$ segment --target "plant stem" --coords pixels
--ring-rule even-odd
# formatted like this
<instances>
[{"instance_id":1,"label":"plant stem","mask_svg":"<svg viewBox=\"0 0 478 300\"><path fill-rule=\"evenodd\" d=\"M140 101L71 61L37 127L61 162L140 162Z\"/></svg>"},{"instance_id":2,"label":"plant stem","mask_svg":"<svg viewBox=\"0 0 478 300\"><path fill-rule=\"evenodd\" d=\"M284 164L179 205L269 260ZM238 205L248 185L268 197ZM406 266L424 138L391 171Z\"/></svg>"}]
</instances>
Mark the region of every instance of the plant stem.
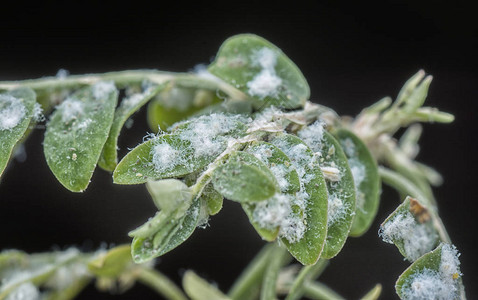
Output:
<instances>
[{"instance_id":1,"label":"plant stem","mask_svg":"<svg viewBox=\"0 0 478 300\"><path fill-rule=\"evenodd\" d=\"M138 277L138 281L146 285L154 290L167 299L172 300L189 300L186 296L177 285L164 275L156 270L146 268L142 268L139 272Z\"/></svg>"},{"instance_id":2,"label":"plant stem","mask_svg":"<svg viewBox=\"0 0 478 300\"><path fill-rule=\"evenodd\" d=\"M343 300L345 299L327 286L319 282L314 282L310 283L307 283L304 287L305 296L312 299L319 300Z\"/></svg>"},{"instance_id":3,"label":"plant stem","mask_svg":"<svg viewBox=\"0 0 478 300\"><path fill-rule=\"evenodd\" d=\"M254 292L259 290L258 287L259 287L266 267L269 260L270 253L272 252L274 245L270 244L266 244L263 248L249 264L232 286L227 295L233 300L248 299L252 298L251 296Z\"/></svg>"},{"instance_id":4,"label":"plant stem","mask_svg":"<svg viewBox=\"0 0 478 300\"><path fill-rule=\"evenodd\" d=\"M262 283L261 296L261 300L276 300L276 291L277 281L280 269L282 266L284 258L287 254L286 250L278 245L274 245L274 246L268 258L267 263L268 264L264 274L264 278Z\"/></svg>"},{"instance_id":5,"label":"plant stem","mask_svg":"<svg viewBox=\"0 0 478 300\"><path fill-rule=\"evenodd\" d=\"M325 259L320 259L315 265L307 266L302 267L300 272L292 284L291 289L290 287L289 293L285 299L288 300L295 300L299 299L303 296L304 292L304 285L310 281L314 280L324 271L327 266L329 261Z\"/></svg>"}]
</instances>

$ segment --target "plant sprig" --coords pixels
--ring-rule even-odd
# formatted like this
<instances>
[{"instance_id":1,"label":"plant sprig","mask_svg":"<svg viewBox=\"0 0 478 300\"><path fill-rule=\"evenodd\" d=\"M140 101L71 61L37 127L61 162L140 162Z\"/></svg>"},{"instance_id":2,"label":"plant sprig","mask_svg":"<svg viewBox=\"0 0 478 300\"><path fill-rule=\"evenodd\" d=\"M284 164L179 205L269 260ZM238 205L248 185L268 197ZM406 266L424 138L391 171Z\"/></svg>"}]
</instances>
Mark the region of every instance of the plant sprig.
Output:
<instances>
[{"instance_id":1,"label":"plant sprig","mask_svg":"<svg viewBox=\"0 0 478 300\"><path fill-rule=\"evenodd\" d=\"M15 147L20 145L36 122L40 103L49 119L46 125L44 152L49 168L64 187L74 192L85 191L97 165L113 174L115 184L145 184L158 210L152 218L129 234L133 239L131 247L125 246L94 254L77 254L72 260L57 262L60 253L29 255L18 252L4 252L0 258L0 271L10 278L27 266L19 262L38 261L46 266L41 272L29 270L29 275L16 283L1 283L0 300L21 288L34 292L33 288L46 286L49 279L72 261L89 269L64 289L53 289L50 297L72 298L96 275L100 287L110 287L117 280L126 289L136 280L144 282L170 299L185 299L185 295L147 264L183 243L196 229L221 210L223 199L239 202L256 231L265 240L279 244L263 251L241 277L227 296L191 272L185 274L183 284L187 295L194 299L221 298L243 299L259 296L263 299L272 299L280 292L290 293L287 299L296 299L305 294L311 297L339 297L336 293L315 280L328 260L339 254L349 236L358 237L369 229L378 211L381 181L393 186L406 200L382 223L381 234L385 241L396 244L400 252L413 263L396 282L399 297L419 299L439 295L423 288L431 280L456 299L465 299L459 266L458 255L438 215L437 205L431 186L441 183L441 176L431 168L415 161L421 129L417 122L452 122L454 116L429 107L423 107L432 78L421 71L406 82L395 101L385 98L365 109L355 119L340 117L330 108L309 102L309 87L298 67L277 47L258 36L245 34L232 37L223 43L215 60L207 69L192 73L172 73L153 70L143 70L72 76L0 83L0 140L5 146L0 154L0 169L3 173ZM119 160L117 151L119 134L131 116L146 104L148 111L148 121L154 133ZM287 267L290 255L305 266L298 274ZM380 293L380 287L375 287L363 299L375 299ZM394 136L400 127L409 127L398 143ZM118 100L119 91L124 91L127 97Z\"/></svg>"}]
</instances>

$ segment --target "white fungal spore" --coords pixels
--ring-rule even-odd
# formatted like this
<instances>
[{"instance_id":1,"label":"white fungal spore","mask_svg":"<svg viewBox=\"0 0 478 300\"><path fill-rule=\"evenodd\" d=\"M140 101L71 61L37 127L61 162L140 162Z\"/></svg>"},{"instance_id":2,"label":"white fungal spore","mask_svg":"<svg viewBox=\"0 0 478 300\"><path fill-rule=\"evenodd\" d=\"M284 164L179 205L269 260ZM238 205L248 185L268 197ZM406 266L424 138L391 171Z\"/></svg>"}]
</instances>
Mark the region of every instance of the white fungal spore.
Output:
<instances>
[{"instance_id":1,"label":"white fungal spore","mask_svg":"<svg viewBox=\"0 0 478 300\"><path fill-rule=\"evenodd\" d=\"M287 239L289 242L294 243L301 240L306 230L303 220L292 211L292 206L294 201L292 195L282 194L277 194L267 200L262 201L257 204L253 212L253 218L255 222L259 224L260 227L272 230L279 227L279 237Z\"/></svg>"},{"instance_id":2,"label":"white fungal spore","mask_svg":"<svg viewBox=\"0 0 478 300\"><path fill-rule=\"evenodd\" d=\"M253 53L252 58L252 65L261 67L262 69L251 81L247 82L247 86L249 90L249 94L258 97L262 99L269 96L274 97L279 93L278 89L282 83L282 79L276 75L275 67L277 62L277 53L273 50L265 47Z\"/></svg>"},{"instance_id":3,"label":"white fungal spore","mask_svg":"<svg viewBox=\"0 0 478 300\"><path fill-rule=\"evenodd\" d=\"M21 123L22 120L24 119L27 112L22 100L10 95L2 94L0 97L0 131L4 130L8 130L12 129Z\"/></svg>"},{"instance_id":4,"label":"white fungal spore","mask_svg":"<svg viewBox=\"0 0 478 300\"><path fill-rule=\"evenodd\" d=\"M462 275L459 270L460 261L458 260L459 254L454 245L444 244L441 250L441 258L439 270L431 270L426 268L415 274L411 275L409 281L405 283L402 289L403 299L421 300L436 299L441 300L456 299L459 287L458 286L458 278Z\"/></svg>"},{"instance_id":5,"label":"white fungal spore","mask_svg":"<svg viewBox=\"0 0 478 300\"><path fill-rule=\"evenodd\" d=\"M33 115L32 117L35 122L41 122L45 120L45 117L43 113L43 109L41 105L40 104L36 102L34 105L33 111Z\"/></svg>"},{"instance_id":6,"label":"white fungal spore","mask_svg":"<svg viewBox=\"0 0 478 300\"><path fill-rule=\"evenodd\" d=\"M385 242L392 243L397 240L402 240L406 258L410 261L414 261L434 248L437 242L438 237L434 231L426 224L422 224L416 221L412 214L408 211L405 213L401 213L396 215L390 220L386 222L381 226L379 234Z\"/></svg>"},{"instance_id":7,"label":"white fungal spore","mask_svg":"<svg viewBox=\"0 0 478 300\"><path fill-rule=\"evenodd\" d=\"M61 115L63 123L69 123L72 121L77 119L83 114L84 110L84 105L82 101L72 98L68 98L56 108L61 111Z\"/></svg>"},{"instance_id":8,"label":"white fungal spore","mask_svg":"<svg viewBox=\"0 0 478 300\"><path fill-rule=\"evenodd\" d=\"M353 157L348 159L349 166L352 174L355 187L356 195L356 205L359 210L364 211L365 199L365 195L360 188L360 187L366 176L365 167L356 157Z\"/></svg>"},{"instance_id":9,"label":"white fungal spore","mask_svg":"<svg viewBox=\"0 0 478 300\"><path fill-rule=\"evenodd\" d=\"M93 97L97 100L101 100L107 98L112 92L116 90L116 88L113 82L114 81L102 81L93 85L92 88Z\"/></svg>"},{"instance_id":10,"label":"white fungal spore","mask_svg":"<svg viewBox=\"0 0 478 300\"><path fill-rule=\"evenodd\" d=\"M328 213L327 226L329 227L339 221L345 218L349 213L350 207L349 203L344 203L342 199L338 196L334 194L330 194L328 197Z\"/></svg>"},{"instance_id":11,"label":"white fungal spore","mask_svg":"<svg viewBox=\"0 0 478 300\"><path fill-rule=\"evenodd\" d=\"M317 152L321 152L322 150L323 144L322 139L323 141L324 129L325 123L320 121L316 121L298 132L298 136L310 147L312 151Z\"/></svg>"},{"instance_id":12,"label":"white fungal spore","mask_svg":"<svg viewBox=\"0 0 478 300\"><path fill-rule=\"evenodd\" d=\"M152 154L152 162L155 170L160 173L171 170L178 165L184 163L184 159L182 158L180 150L174 148L169 144L165 142L154 145L151 150Z\"/></svg>"}]
</instances>

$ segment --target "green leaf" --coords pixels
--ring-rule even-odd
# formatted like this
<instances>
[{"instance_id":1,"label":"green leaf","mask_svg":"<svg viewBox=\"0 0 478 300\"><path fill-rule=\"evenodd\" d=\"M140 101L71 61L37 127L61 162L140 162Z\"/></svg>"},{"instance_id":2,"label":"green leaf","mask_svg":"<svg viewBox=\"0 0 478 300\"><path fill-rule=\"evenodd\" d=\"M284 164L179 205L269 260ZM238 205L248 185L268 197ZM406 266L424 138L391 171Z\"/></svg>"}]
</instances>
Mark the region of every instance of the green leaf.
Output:
<instances>
[{"instance_id":1,"label":"green leaf","mask_svg":"<svg viewBox=\"0 0 478 300\"><path fill-rule=\"evenodd\" d=\"M179 135L171 134L166 134L155 137L141 144L128 153L120 162L117 166L113 174L114 183L121 184L139 184L147 182L149 180L157 180L167 178L179 177L191 173L204 167L214 159L206 156L198 158L194 157L194 150L189 141L182 139Z\"/></svg>"},{"instance_id":2,"label":"green leaf","mask_svg":"<svg viewBox=\"0 0 478 300\"><path fill-rule=\"evenodd\" d=\"M112 82L100 82L94 85L79 90L62 103L51 116L46 129L44 144L44 152L48 165L59 182L68 189L74 192L82 192L87 188L109 133L113 120L118 94L117 90Z\"/></svg>"},{"instance_id":3,"label":"green leaf","mask_svg":"<svg viewBox=\"0 0 478 300\"><path fill-rule=\"evenodd\" d=\"M281 192L291 194L295 194L295 192L299 191L300 187L299 177L290 160L281 150L272 144L261 141L259 142L255 142L245 149L245 152L252 154L266 165L271 170L279 185ZM259 223L254 220L254 211L257 205L253 203L242 203L242 206L248 217L251 223L262 238L267 241L272 241L276 239L279 233L279 225L272 229L261 227Z\"/></svg>"},{"instance_id":4,"label":"green leaf","mask_svg":"<svg viewBox=\"0 0 478 300\"><path fill-rule=\"evenodd\" d=\"M356 191L356 204L357 208L355 212L355 216L350 233L350 236L358 237L365 233L370 227L378 211L381 185L376 162L367 147L360 138L350 131L345 129L340 129L333 133L339 141L348 159L348 161L354 180Z\"/></svg>"},{"instance_id":5,"label":"green leaf","mask_svg":"<svg viewBox=\"0 0 478 300\"><path fill-rule=\"evenodd\" d=\"M328 217L327 226L328 226L326 243L321 257L329 259L337 255L344 245L350 231L354 217L354 213L356 205L355 200L355 191L354 180L346 156L339 143L333 136L324 129L322 123L314 123L298 132L298 136L302 138L311 148L315 152L320 154L319 162L327 183L328 197Z\"/></svg>"},{"instance_id":6,"label":"green leaf","mask_svg":"<svg viewBox=\"0 0 478 300\"><path fill-rule=\"evenodd\" d=\"M215 215L222 209L223 203L223 196L215 190L212 184L208 184L203 190L201 194L201 200L205 202L207 206L207 210L209 215Z\"/></svg>"},{"instance_id":7,"label":"green leaf","mask_svg":"<svg viewBox=\"0 0 478 300\"><path fill-rule=\"evenodd\" d=\"M404 271L397 281L395 286L397 294L403 299L464 299L464 290L461 279L462 275L459 268L460 263L458 259L459 253L453 245L447 244L440 244L436 249L424 255L418 259L408 268Z\"/></svg>"},{"instance_id":8,"label":"green leaf","mask_svg":"<svg viewBox=\"0 0 478 300\"><path fill-rule=\"evenodd\" d=\"M135 236L132 242L131 251L132 256L135 263L143 263L167 253L181 244L194 232L199 220L200 206L200 202L196 199L183 215L183 216L177 219L171 218L164 222L162 227L157 227L158 231L148 237L143 237Z\"/></svg>"},{"instance_id":9,"label":"green leaf","mask_svg":"<svg viewBox=\"0 0 478 300\"><path fill-rule=\"evenodd\" d=\"M179 82L172 80L166 87L148 106L148 123L151 129L156 132L160 129L167 130L170 126L191 116L208 106L216 104L222 100L217 96L214 88L204 84L197 84L200 79L196 78L195 83L201 87L190 86L183 80Z\"/></svg>"},{"instance_id":10,"label":"green leaf","mask_svg":"<svg viewBox=\"0 0 478 300\"><path fill-rule=\"evenodd\" d=\"M32 117L36 98L34 91L28 88L21 88L0 94L0 176L1 176L6 167L15 146L22 138L27 130Z\"/></svg>"},{"instance_id":11,"label":"green leaf","mask_svg":"<svg viewBox=\"0 0 478 300\"><path fill-rule=\"evenodd\" d=\"M113 248L102 254L98 257L88 263L88 270L96 276L117 278L129 267L132 265L132 261L130 245L121 245Z\"/></svg>"},{"instance_id":12,"label":"green leaf","mask_svg":"<svg viewBox=\"0 0 478 300\"><path fill-rule=\"evenodd\" d=\"M118 138L123 127L128 118L145 104L160 91L164 88L164 85L155 85L151 83L146 83L147 86L143 92L133 94L122 100L120 106L116 109L113 122L110 131L108 138L104 146L102 153L98 162L98 165L105 170L109 171L113 171L118 163L117 152L117 148Z\"/></svg>"},{"instance_id":13,"label":"green leaf","mask_svg":"<svg viewBox=\"0 0 478 300\"><path fill-rule=\"evenodd\" d=\"M382 285L380 284L376 284L367 294L363 296L360 300L375 300L379 299L380 295L382 291Z\"/></svg>"},{"instance_id":14,"label":"green leaf","mask_svg":"<svg viewBox=\"0 0 478 300\"><path fill-rule=\"evenodd\" d=\"M208 68L210 72L253 98L256 107L261 107L265 105L272 105L289 108L296 108L304 105L310 94L309 86L303 75L295 64L278 48L264 39L255 35L249 34L240 34L232 37L226 40L220 48L215 60Z\"/></svg>"},{"instance_id":15,"label":"green leaf","mask_svg":"<svg viewBox=\"0 0 478 300\"><path fill-rule=\"evenodd\" d=\"M153 138L136 147L123 158L113 173L114 182L121 184L139 184L151 179L158 179L178 177L197 171L210 163L226 149L228 141L232 138L237 138L243 135L248 127L244 124L250 120L246 117L238 115L213 114L202 116L176 124L172 130L174 134L164 134Z\"/></svg>"},{"instance_id":16,"label":"green leaf","mask_svg":"<svg viewBox=\"0 0 478 300\"><path fill-rule=\"evenodd\" d=\"M439 236L438 231L434 228L432 219L433 217L426 207L422 205L419 201L408 196L387 219L381 224L379 233L385 242L392 243L396 245L402 255L408 260L413 262L426 253L434 249L439 244Z\"/></svg>"},{"instance_id":17,"label":"green leaf","mask_svg":"<svg viewBox=\"0 0 478 300\"><path fill-rule=\"evenodd\" d=\"M166 180L154 181L148 181L146 185L150 194L152 197L156 207L166 213L173 211L179 207L182 203L191 201L193 196L188 186L181 181L176 179L164 179Z\"/></svg>"},{"instance_id":18,"label":"green leaf","mask_svg":"<svg viewBox=\"0 0 478 300\"><path fill-rule=\"evenodd\" d=\"M265 164L250 154L238 151L232 154L224 164L220 166L214 171L212 181L215 189L227 199L242 203L247 202L262 201L271 197L279 190L277 182L272 173Z\"/></svg>"},{"instance_id":19,"label":"green leaf","mask_svg":"<svg viewBox=\"0 0 478 300\"><path fill-rule=\"evenodd\" d=\"M281 134L270 141L288 156L297 172L301 183L300 190L296 195L293 205L293 216L302 220L302 224L306 227L302 238L294 242L289 241L287 234L281 239L291 254L300 262L305 265L315 264L319 258L322 252L327 234L327 219L328 195L325 180L313 153L307 145L299 138L295 136L287 134ZM290 232L297 234L299 227L295 228L291 227Z\"/></svg>"},{"instance_id":20,"label":"green leaf","mask_svg":"<svg viewBox=\"0 0 478 300\"><path fill-rule=\"evenodd\" d=\"M226 300L231 299L225 295L219 290L215 287L200 277L192 271L188 269L185 273L183 277L183 287L187 295L193 300Z\"/></svg>"}]
</instances>

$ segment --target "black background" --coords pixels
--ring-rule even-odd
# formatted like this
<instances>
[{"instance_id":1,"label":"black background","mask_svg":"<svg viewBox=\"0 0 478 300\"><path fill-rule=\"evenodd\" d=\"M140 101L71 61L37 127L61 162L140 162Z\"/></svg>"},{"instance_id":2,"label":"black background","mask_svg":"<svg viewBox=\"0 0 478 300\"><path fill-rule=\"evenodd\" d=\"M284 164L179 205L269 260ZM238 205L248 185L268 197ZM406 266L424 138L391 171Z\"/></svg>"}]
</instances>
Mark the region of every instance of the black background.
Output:
<instances>
[{"instance_id":1,"label":"black background","mask_svg":"<svg viewBox=\"0 0 478 300\"><path fill-rule=\"evenodd\" d=\"M455 1L445 4L410 1L385 1L364 3L339 2L291 2L286 5L242 2L189 3L180 1L150 4L133 1L126 4L89 1L18 3L15 8L2 8L0 19L0 80L13 80L55 75L58 69L64 68L75 74L142 68L153 68L172 71L188 71L198 63L209 63L223 40L234 34L248 32L263 36L280 47L302 70L311 87L313 101L330 106L341 114L357 114L360 109L386 95L395 96L406 79L422 68L434 76L427 104L455 114L457 120L451 125L432 124L425 127L419 160L433 166L445 176L445 183L436 190L441 215L454 242L461 251L462 270L469 300L478 296L475 269L477 265L476 251L472 246L476 232L476 118L478 95L477 51L478 27L474 11L468 3ZM109 173L97 170L87 191L81 195L67 192L47 169L41 146L44 130L37 130L26 143L28 157L25 163L14 162L3 176L0 188L0 249L17 248L32 252L43 251L75 245L85 250L98 248L104 242L110 244L129 243L126 233L154 214L154 207L142 186L113 186ZM211 219L207 230L198 229L188 241L159 260L158 268L178 282L184 269L191 268L226 291L235 277L263 244L235 203L226 203L222 213ZM394 247L380 241L376 234L380 223L399 203L398 195L384 186L380 211L374 225L363 238L349 240L340 255L333 260L321 279L349 299L359 298L378 281L384 285L383 299L395 299L394 281L408 265ZM155 299L154 293L139 285L121 296L98 293L91 285L78 299ZM143 112L135 117L135 126L119 140L123 149L135 146L148 131Z\"/></svg>"}]
</instances>

